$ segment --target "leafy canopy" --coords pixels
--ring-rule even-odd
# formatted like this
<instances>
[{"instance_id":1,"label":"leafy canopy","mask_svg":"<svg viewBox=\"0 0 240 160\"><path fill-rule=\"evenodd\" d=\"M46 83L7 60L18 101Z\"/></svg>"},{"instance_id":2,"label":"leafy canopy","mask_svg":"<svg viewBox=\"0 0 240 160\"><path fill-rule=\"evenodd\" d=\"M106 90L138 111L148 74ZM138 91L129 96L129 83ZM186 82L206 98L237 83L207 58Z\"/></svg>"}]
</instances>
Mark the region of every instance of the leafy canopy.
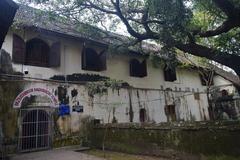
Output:
<instances>
[{"instance_id":1,"label":"leafy canopy","mask_svg":"<svg viewBox=\"0 0 240 160\"><path fill-rule=\"evenodd\" d=\"M131 46L146 40L154 42L164 47L165 51L171 54L176 54L176 49L220 63L231 68L240 76L240 64L239 66L240 56L240 0L22 0L20 1L34 2L43 6L63 17L68 18L77 22L83 22L100 27L103 29L114 31L124 28L118 26L125 26L126 31L135 39Z\"/></svg>"}]
</instances>

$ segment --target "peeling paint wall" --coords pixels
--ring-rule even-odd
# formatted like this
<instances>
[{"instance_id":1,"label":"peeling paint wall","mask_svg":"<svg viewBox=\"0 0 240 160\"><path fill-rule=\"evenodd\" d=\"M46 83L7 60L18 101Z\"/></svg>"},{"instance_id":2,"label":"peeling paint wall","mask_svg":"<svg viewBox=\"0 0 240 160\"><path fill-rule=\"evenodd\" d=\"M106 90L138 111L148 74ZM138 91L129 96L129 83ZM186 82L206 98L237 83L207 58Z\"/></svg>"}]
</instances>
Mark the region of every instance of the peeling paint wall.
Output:
<instances>
[{"instance_id":1,"label":"peeling paint wall","mask_svg":"<svg viewBox=\"0 0 240 160\"><path fill-rule=\"evenodd\" d=\"M60 132L64 134L71 132L77 132L81 126L81 119L87 116L91 116L103 123L110 123L114 122L123 123L131 122L140 122L140 117L139 113L140 109L146 109L146 122L154 123L167 122L167 117L165 111L165 106L169 104L174 104L175 106L177 121L199 121L208 120L207 98L205 94L199 94L199 100L195 99L192 92L179 92L172 91L156 90L129 88L122 88L119 90L108 89L107 93L101 94L96 94L93 96L89 96L87 88L85 85L69 84L63 84L35 81L24 81L24 89L38 87L47 89L57 96L59 100L59 103L65 103L70 105L70 115L60 116L57 120ZM73 106L83 106L83 112L79 112L73 111ZM58 93L60 92L65 92L62 94ZM46 101L44 101L44 105L46 105ZM42 103L38 103L39 106Z\"/></svg>"}]
</instances>

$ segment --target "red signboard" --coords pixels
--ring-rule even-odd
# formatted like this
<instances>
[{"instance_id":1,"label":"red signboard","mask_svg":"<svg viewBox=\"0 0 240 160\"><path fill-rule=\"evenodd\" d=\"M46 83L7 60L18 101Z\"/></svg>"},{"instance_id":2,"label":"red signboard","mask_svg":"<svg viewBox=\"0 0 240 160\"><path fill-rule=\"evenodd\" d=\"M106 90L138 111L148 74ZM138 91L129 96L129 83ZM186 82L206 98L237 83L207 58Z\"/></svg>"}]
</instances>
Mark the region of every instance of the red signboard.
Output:
<instances>
[{"instance_id":1,"label":"red signboard","mask_svg":"<svg viewBox=\"0 0 240 160\"><path fill-rule=\"evenodd\" d=\"M24 98L29 96L32 95L45 95L50 98L51 102L50 106L53 107L58 107L58 101L56 97L48 90L43 88L29 88L31 89L27 89L22 92L18 95L14 101L13 106L13 108L20 108L21 106L21 104Z\"/></svg>"}]
</instances>

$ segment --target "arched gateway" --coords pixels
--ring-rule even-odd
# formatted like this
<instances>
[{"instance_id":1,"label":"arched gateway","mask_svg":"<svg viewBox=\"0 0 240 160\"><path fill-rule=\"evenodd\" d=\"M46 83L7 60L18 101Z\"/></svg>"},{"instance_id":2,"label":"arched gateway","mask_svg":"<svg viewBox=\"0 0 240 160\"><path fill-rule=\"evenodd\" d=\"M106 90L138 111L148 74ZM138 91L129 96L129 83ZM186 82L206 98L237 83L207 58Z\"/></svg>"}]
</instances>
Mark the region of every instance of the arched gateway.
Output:
<instances>
[{"instance_id":1,"label":"arched gateway","mask_svg":"<svg viewBox=\"0 0 240 160\"><path fill-rule=\"evenodd\" d=\"M25 152L38 150L47 149L51 147L52 137L52 119L51 112L50 108L28 108L26 109L21 109L20 112L20 120L19 133L18 150L21 152Z\"/></svg>"},{"instance_id":2,"label":"arched gateway","mask_svg":"<svg viewBox=\"0 0 240 160\"><path fill-rule=\"evenodd\" d=\"M13 104L13 108L20 108L19 121L19 129L18 150L21 152L26 152L46 149L50 148L52 143L52 131L53 125L52 116L53 108L57 106L58 102L54 95L48 90L43 88L32 88L25 90L18 95L15 100Z\"/></svg>"}]
</instances>

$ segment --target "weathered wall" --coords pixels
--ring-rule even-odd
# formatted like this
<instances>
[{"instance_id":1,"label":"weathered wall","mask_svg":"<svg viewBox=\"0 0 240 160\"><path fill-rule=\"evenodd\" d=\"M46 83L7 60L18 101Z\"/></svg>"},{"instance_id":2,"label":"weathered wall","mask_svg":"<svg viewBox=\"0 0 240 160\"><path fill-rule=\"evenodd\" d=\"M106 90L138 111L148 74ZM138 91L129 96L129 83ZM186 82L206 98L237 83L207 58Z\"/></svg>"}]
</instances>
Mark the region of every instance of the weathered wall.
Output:
<instances>
[{"instance_id":1,"label":"weathered wall","mask_svg":"<svg viewBox=\"0 0 240 160\"><path fill-rule=\"evenodd\" d=\"M177 117L177 121L201 120L208 119L207 106L199 106L199 104L205 101L206 95L200 94L200 100L195 99L192 92L180 92L161 90L152 90L128 88L123 88L119 90L112 90L110 87L107 92L101 95L97 94L89 97L87 85L59 83L38 81L10 81L1 81L0 85L1 99L0 103L1 109L1 119L4 123L4 133L9 140L8 144L17 144L18 132L18 115L19 109L12 109L12 103L15 97L23 90L36 87L40 88L44 88L52 92L59 100L59 104L62 100L58 93L60 87L65 88L67 92L65 98L69 100L70 111L70 115L60 116L57 114L58 108L53 109L55 118L54 119L55 124L54 129L54 141L53 146L56 147L67 145L88 143L89 137L86 141L84 136L94 132L92 142L99 148L104 129L100 128L96 128L93 132L88 132L84 125L87 118L91 116L104 122L112 122L114 116L118 123L125 123L130 122L130 107L132 107L132 118L133 122L139 122L139 112L140 108L145 108L147 112L147 122L153 124L163 122L167 122L167 117L165 113L164 106L175 101ZM239 154L239 142L235 140L240 138L239 122L221 125L221 123L211 124L206 123L192 124L180 127L177 126L186 123L182 122L175 125L168 123L152 126L147 126L133 123L126 126L117 126L110 129L108 133L106 146L107 148L125 151L133 153L160 154L166 154L162 150L168 151L172 153L171 149L187 152L208 154L213 153ZM81 113L73 112L72 107L77 103L83 106L84 111ZM36 106L43 104L46 105L45 99L37 98L38 102L35 102ZM77 95L71 93L75 88ZM28 106L20 106L24 108Z\"/></svg>"},{"instance_id":2,"label":"weathered wall","mask_svg":"<svg viewBox=\"0 0 240 160\"><path fill-rule=\"evenodd\" d=\"M151 61L148 58L147 63L147 71L148 75L142 78L134 77L130 77L129 70L129 62L131 58L135 58L143 60L143 58L139 56L138 57L130 55L114 53L108 54L107 59L107 70L105 71L98 72L82 70L81 65L81 57L83 42L65 38L48 35L44 35L43 33L38 33L31 31L21 32L17 33L26 41L32 38L36 37L42 39L48 43L48 44L52 44L53 42L60 41L61 43L61 67L54 67L50 68L25 65L17 64L13 64L16 71L24 72L22 71L27 68L29 70L29 74L27 76L38 78L42 78L47 79L55 75L69 75L75 73L84 73L97 74L109 77L113 79L122 80L129 83L132 86L138 88L153 89L170 88L183 91L188 90L188 89L203 92L206 87L201 85L201 84L198 72L193 72L189 70L183 69L177 69L177 80L173 82L168 82L164 81L163 72L163 68L154 68ZM12 35L14 34L10 31L6 37L3 46L4 49L11 54L12 52L12 44L13 40ZM95 45L91 47L96 47Z\"/></svg>"},{"instance_id":3,"label":"weathered wall","mask_svg":"<svg viewBox=\"0 0 240 160\"><path fill-rule=\"evenodd\" d=\"M34 81L29 81L25 83L24 89L28 88L39 87L47 89L51 91L55 94L58 92L58 87L62 87L66 89L67 93L66 98L69 99L69 104L71 108L71 118L68 120L72 127L70 127L72 131L78 130L77 125L81 116L91 115L97 119L101 119L103 123L108 123L108 115L110 114L110 123L115 115L116 120L121 123L126 122L130 122L130 116L132 116L134 122L139 122L139 110L142 108L146 109L147 117L146 122L152 122L157 123L162 122L166 122L167 118L164 109L165 105L175 104L177 120L182 121L194 120L198 121L207 120L208 118L207 103L206 94L199 94L199 100L195 99L193 92L179 92L164 90L152 90L132 88L123 88L118 90L114 90L110 88L106 92L93 95L94 96L89 96L88 91L89 88L85 85L69 84L63 84L46 82ZM84 109L83 113L72 112L72 107L77 103L85 108ZM73 97L71 93L74 89L77 91L77 95ZM134 114L130 115L130 110L132 110Z\"/></svg>"},{"instance_id":4,"label":"weathered wall","mask_svg":"<svg viewBox=\"0 0 240 160\"><path fill-rule=\"evenodd\" d=\"M229 155L240 156L240 141L238 140L240 137L240 124L238 120L234 122L217 122L185 123L164 123L156 125L123 124L108 125L95 127L92 133L91 141L92 146L99 148L102 148L104 134L106 133L104 144L106 149L125 152L137 154L144 154L166 156L170 157L175 156L179 158L183 155L183 153L187 154L206 155Z\"/></svg>"},{"instance_id":5,"label":"weathered wall","mask_svg":"<svg viewBox=\"0 0 240 160\"><path fill-rule=\"evenodd\" d=\"M140 115L139 111L144 108L146 111L145 122L152 123L166 122L172 120L166 114L164 109L166 105L175 105L176 115L176 121L185 121L194 120L199 121L208 119L207 106L207 99L205 94L199 94L199 99L194 98L194 93L198 93L200 90L192 90L186 89L187 91L181 89L177 87L173 87L170 82L166 87L159 87L162 89L148 89L131 87L116 89L108 88L106 92L90 95L88 85L84 84L79 84L59 83L48 81L23 79L23 78L1 75L0 88L0 119L3 123L3 127L6 143L11 151L16 150L19 133L19 124L20 120L19 113L19 109L13 108L13 100L23 91L30 88L45 88L57 97L60 106L63 102L70 106L70 115L60 116L58 114L58 108L52 108L52 112L54 113L54 141L53 146L59 146L71 144L77 144L82 143L81 136L79 139L79 131L82 131L84 121L83 120L90 116L101 121L102 123L113 122L125 123L128 122L140 122ZM50 106L49 100L41 95L29 95L29 97L25 98L21 108L33 107ZM1 73L16 74L20 75L20 73L13 71L15 70L20 71L21 66L16 67L16 65L12 66L10 57L7 53L5 59L1 56L1 68ZM73 106L77 105L83 106L83 112L79 113L73 111ZM46 71L37 67L35 73ZM60 94L63 90L67 93L63 96ZM74 90L78 93L73 95ZM3 57L5 54L1 54Z\"/></svg>"},{"instance_id":6,"label":"weathered wall","mask_svg":"<svg viewBox=\"0 0 240 160\"><path fill-rule=\"evenodd\" d=\"M214 83L214 86L220 90L224 90L223 89L228 91L229 94L233 94L237 91L236 89L231 82L222 77L218 75L216 75L216 77L215 75L213 79Z\"/></svg>"},{"instance_id":7,"label":"weathered wall","mask_svg":"<svg viewBox=\"0 0 240 160\"><path fill-rule=\"evenodd\" d=\"M12 109L12 103L19 93L26 89L33 88L43 88L48 90L54 94L59 100L59 104L65 99L70 107L70 115L60 116L56 119L55 119L59 127L58 128L62 134L68 134L78 132L81 125L81 120L87 116L91 116L99 120L103 123L112 122L114 118L118 123L136 122L140 122L139 112L142 107L146 110L146 122L154 123L167 122L167 117L164 109L165 105L175 103L176 117L178 121L186 121L193 120L200 121L208 119L206 96L205 94L200 94L200 100L195 100L192 92L178 92L162 90L151 90L131 88L124 88L117 90L112 90L110 87L107 92L100 94L96 94L90 97L86 85L48 82L38 81L1 81L1 86L0 90L1 98L0 104L1 108L1 118L5 117L4 120L9 124L11 120L15 125L5 126L15 128L18 115L15 113L18 113L19 109ZM23 105L40 106L49 106L48 101L39 95L35 99L34 103L26 103L22 104L21 108L27 108ZM83 112L75 112L71 109L77 104L83 106ZM67 94L63 97L59 96L58 92L60 92L59 87L65 89ZM15 130L10 133L6 130L5 135L12 136L17 132ZM73 90L77 91L76 95L71 94ZM14 117L9 120L9 116Z\"/></svg>"}]
</instances>

